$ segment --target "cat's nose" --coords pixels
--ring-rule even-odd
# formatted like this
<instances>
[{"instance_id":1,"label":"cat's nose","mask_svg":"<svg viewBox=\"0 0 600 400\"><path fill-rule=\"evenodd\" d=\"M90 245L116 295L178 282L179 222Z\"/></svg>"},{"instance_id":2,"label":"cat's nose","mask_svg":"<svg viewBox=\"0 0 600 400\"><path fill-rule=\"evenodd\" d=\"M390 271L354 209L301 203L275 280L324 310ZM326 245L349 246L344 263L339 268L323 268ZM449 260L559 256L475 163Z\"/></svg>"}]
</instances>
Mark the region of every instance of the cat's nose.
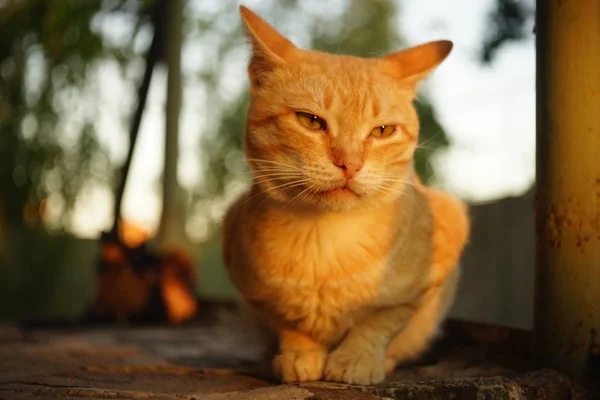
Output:
<instances>
[{"instance_id":1,"label":"cat's nose","mask_svg":"<svg viewBox=\"0 0 600 400\"><path fill-rule=\"evenodd\" d=\"M334 162L334 165L338 166L343 172L346 179L348 180L353 178L360 169L363 166L361 165L350 163L338 163Z\"/></svg>"},{"instance_id":2,"label":"cat's nose","mask_svg":"<svg viewBox=\"0 0 600 400\"><path fill-rule=\"evenodd\" d=\"M332 148L331 157L331 162L343 171L344 175L347 180L352 179L363 166L364 164L363 151L359 148L337 147Z\"/></svg>"}]
</instances>

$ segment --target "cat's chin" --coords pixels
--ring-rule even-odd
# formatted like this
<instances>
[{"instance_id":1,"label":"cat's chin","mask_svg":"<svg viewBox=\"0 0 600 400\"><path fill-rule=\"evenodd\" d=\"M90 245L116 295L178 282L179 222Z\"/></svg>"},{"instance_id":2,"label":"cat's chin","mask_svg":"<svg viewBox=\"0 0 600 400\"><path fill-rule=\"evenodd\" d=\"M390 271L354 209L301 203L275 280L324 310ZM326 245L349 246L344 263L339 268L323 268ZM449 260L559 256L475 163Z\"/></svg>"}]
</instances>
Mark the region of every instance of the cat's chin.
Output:
<instances>
[{"instance_id":1,"label":"cat's chin","mask_svg":"<svg viewBox=\"0 0 600 400\"><path fill-rule=\"evenodd\" d=\"M361 201L361 196L349 188L343 187L314 193L306 200L309 202L317 209L323 211L330 211L337 212L348 211L356 207Z\"/></svg>"},{"instance_id":2,"label":"cat's chin","mask_svg":"<svg viewBox=\"0 0 600 400\"><path fill-rule=\"evenodd\" d=\"M333 190L313 193L305 196L300 200L293 200L297 196L294 194L281 199L271 193L270 198L281 204L288 210L297 209L308 211L323 212L340 212L349 211L357 207L362 201L361 197L355 193L345 189L335 189Z\"/></svg>"}]
</instances>

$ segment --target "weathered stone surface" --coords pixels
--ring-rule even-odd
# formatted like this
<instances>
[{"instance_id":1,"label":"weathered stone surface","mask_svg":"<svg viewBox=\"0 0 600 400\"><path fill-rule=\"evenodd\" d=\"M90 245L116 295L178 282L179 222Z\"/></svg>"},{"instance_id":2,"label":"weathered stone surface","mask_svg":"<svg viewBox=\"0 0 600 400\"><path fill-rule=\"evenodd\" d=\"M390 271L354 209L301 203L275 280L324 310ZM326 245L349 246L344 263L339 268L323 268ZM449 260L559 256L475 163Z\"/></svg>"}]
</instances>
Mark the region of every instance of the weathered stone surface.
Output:
<instances>
[{"instance_id":1,"label":"weathered stone surface","mask_svg":"<svg viewBox=\"0 0 600 400\"><path fill-rule=\"evenodd\" d=\"M438 400L445 399L458 399L469 400L488 399L492 400L501 399L512 399L516 400L527 399L523 390L518 383L502 377L494 377L492 378L471 378L453 379L424 382L395 382L384 388L374 390L375 394L386 396L395 399Z\"/></svg>"},{"instance_id":2,"label":"weathered stone surface","mask_svg":"<svg viewBox=\"0 0 600 400\"><path fill-rule=\"evenodd\" d=\"M382 385L363 387L322 382L293 385L278 385L257 373L260 348L249 340L233 321L225 319L223 323L207 326L174 328L93 328L79 331L19 330L13 327L0 327L0 399L14 400L70 398L77 399L144 399L261 400L265 399L320 400L349 399L367 400L382 399L491 399L545 399L552 400L592 398L590 394L580 390L562 375L549 370L521 373L493 364L483 362L477 350L461 349L428 363L397 370Z\"/></svg>"},{"instance_id":3,"label":"weathered stone surface","mask_svg":"<svg viewBox=\"0 0 600 400\"><path fill-rule=\"evenodd\" d=\"M199 399L214 400L274 400L279 399L302 400L315 400L314 394L309 390L292 386L281 385L246 391L236 391L224 393L212 394L206 397L199 397Z\"/></svg>"}]
</instances>

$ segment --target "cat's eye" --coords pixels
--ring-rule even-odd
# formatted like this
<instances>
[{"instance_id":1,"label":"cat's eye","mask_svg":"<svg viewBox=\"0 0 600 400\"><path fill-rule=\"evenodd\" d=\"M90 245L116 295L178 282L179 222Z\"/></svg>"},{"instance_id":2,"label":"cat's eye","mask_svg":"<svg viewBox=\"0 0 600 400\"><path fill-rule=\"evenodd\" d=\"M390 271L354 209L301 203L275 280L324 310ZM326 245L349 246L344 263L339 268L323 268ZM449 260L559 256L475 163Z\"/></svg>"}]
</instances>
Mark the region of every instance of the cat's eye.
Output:
<instances>
[{"instance_id":1,"label":"cat's eye","mask_svg":"<svg viewBox=\"0 0 600 400\"><path fill-rule=\"evenodd\" d=\"M297 112L296 115L299 122L305 127L310 130L319 131L317 130L322 130L322 131L326 130L327 126L326 121L321 118L315 115L309 113L301 112Z\"/></svg>"},{"instance_id":2,"label":"cat's eye","mask_svg":"<svg viewBox=\"0 0 600 400\"><path fill-rule=\"evenodd\" d=\"M375 127L371 130L370 135L371 137L380 138L389 136L395 132L397 128L396 129L396 125L383 125Z\"/></svg>"}]
</instances>

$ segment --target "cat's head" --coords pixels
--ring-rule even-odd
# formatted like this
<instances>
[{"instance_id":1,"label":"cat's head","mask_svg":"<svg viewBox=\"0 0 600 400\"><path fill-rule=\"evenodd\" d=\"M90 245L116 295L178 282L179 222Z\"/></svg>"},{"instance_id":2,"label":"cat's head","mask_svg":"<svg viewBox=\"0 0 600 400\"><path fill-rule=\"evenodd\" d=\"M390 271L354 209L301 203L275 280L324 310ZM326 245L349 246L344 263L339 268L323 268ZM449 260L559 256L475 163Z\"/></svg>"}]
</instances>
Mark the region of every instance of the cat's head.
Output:
<instances>
[{"instance_id":1,"label":"cat's head","mask_svg":"<svg viewBox=\"0 0 600 400\"><path fill-rule=\"evenodd\" d=\"M419 123L413 103L418 83L446 58L453 45L448 41L432 42L378 58L360 58L299 49L254 13L243 6L239 8L252 45L252 54L248 69L251 85L251 103L248 115L245 144L247 158L253 170L255 183L269 196L292 207L298 205L333 211L348 210L362 203L378 204L399 196L406 184L410 184L413 172L413 155L418 143Z\"/></svg>"}]
</instances>

